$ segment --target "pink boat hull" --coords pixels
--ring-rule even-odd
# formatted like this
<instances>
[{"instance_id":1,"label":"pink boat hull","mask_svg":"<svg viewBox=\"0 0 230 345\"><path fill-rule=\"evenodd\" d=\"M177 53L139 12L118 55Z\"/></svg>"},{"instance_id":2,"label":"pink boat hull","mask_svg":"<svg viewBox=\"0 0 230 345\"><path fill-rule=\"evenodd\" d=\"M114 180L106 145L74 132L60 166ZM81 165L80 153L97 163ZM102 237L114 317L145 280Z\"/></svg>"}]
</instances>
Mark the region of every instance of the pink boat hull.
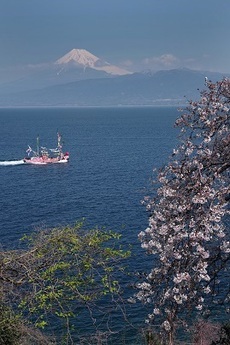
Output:
<instances>
[{"instance_id":1,"label":"pink boat hull","mask_svg":"<svg viewBox=\"0 0 230 345\"><path fill-rule=\"evenodd\" d=\"M61 158L57 157L53 158L44 156L40 157L38 157L24 158L24 162L27 164L41 165L52 164L68 163L69 161L69 156L67 155L65 155Z\"/></svg>"}]
</instances>

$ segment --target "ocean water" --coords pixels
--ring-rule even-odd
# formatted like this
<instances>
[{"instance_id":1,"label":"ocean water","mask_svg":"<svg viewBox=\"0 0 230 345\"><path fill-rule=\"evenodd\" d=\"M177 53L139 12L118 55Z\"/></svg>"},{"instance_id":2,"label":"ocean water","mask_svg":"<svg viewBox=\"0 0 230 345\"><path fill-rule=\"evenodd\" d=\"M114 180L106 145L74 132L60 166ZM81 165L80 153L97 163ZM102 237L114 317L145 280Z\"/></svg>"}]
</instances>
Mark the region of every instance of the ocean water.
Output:
<instances>
[{"instance_id":1,"label":"ocean water","mask_svg":"<svg viewBox=\"0 0 230 345\"><path fill-rule=\"evenodd\" d=\"M174 128L174 122L180 114L176 108L164 107L124 108L60 108L0 109L0 183L1 187L0 210L0 241L3 248L13 249L20 247L20 239L24 234L28 234L38 228L53 227L74 223L78 220L85 218L85 226L90 228L98 226L113 230L122 234L122 242L124 246L132 246L135 258L131 264L133 271L144 269L149 265L147 259L141 249L137 237L139 232L145 229L148 223L148 216L144 207L141 203L145 195L149 194L153 169L158 168L166 163L177 141L178 130ZM23 164L22 158L26 155L27 144L36 150L36 138L39 133L41 146L56 147L56 136L57 130L63 135L64 149L70 153L70 162L66 164L46 165L39 166ZM131 323L139 325L144 321L145 311L137 308L131 316ZM123 322L119 315L115 315L116 330ZM132 341L134 333L132 329L129 337ZM84 330L84 321L82 326Z\"/></svg>"},{"instance_id":2,"label":"ocean water","mask_svg":"<svg viewBox=\"0 0 230 345\"><path fill-rule=\"evenodd\" d=\"M54 226L70 224L84 217L88 226L103 226L123 232L124 241L131 242L135 241L139 231L146 227L147 215L141 201L148 191L153 168L159 167L166 162L176 141L177 131L173 125L179 114L176 108L147 108L79 108L45 109L41 108L19 109L0 109L0 176L1 192L0 207L1 245L8 247L18 246L18 240L25 234L40 226ZM65 150L70 152L70 160L69 164L33 166L23 164L22 159L26 154L27 144L36 150L36 139L39 134L41 146L56 147L56 136L57 130L62 134Z\"/></svg>"}]
</instances>

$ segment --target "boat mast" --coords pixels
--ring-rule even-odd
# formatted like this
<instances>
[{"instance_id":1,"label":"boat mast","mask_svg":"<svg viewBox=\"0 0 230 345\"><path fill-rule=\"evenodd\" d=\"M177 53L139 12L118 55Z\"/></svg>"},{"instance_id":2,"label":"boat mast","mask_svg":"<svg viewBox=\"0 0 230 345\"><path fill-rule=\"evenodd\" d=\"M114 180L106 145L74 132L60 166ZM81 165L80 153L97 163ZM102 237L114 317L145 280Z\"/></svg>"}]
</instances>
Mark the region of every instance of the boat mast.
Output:
<instances>
[{"instance_id":1,"label":"boat mast","mask_svg":"<svg viewBox=\"0 0 230 345\"><path fill-rule=\"evenodd\" d=\"M40 152L39 145L39 134L37 137L37 154L39 157Z\"/></svg>"},{"instance_id":2,"label":"boat mast","mask_svg":"<svg viewBox=\"0 0 230 345\"><path fill-rule=\"evenodd\" d=\"M58 148L61 152L62 147L61 142L61 136L59 132L57 132L58 146Z\"/></svg>"}]
</instances>

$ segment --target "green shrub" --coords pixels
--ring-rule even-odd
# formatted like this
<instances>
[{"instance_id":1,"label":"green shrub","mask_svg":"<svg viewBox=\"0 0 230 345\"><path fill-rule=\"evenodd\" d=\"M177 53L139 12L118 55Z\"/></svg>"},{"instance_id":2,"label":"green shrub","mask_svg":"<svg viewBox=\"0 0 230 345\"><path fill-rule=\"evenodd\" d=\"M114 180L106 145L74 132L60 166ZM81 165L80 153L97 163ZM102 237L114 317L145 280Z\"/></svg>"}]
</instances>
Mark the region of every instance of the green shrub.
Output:
<instances>
[{"instance_id":1,"label":"green shrub","mask_svg":"<svg viewBox=\"0 0 230 345\"><path fill-rule=\"evenodd\" d=\"M17 345L19 344L19 340L22 335L21 326L22 323L19 316L15 315L9 308L3 305L0 305L0 345Z\"/></svg>"}]
</instances>

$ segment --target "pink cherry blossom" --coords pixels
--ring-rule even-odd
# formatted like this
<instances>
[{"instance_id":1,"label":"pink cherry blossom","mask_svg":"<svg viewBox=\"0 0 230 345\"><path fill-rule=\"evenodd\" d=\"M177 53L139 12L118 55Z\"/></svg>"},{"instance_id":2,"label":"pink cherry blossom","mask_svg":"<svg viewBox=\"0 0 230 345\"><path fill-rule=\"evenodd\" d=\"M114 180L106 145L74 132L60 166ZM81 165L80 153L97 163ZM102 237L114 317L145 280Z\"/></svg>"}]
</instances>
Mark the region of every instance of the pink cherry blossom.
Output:
<instances>
[{"instance_id":1,"label":"pink cherry blossom","mask_svg":"<svg viewBox=\"0 0 230 345\"><path fill-rule=\"evenodd\" d=\"M139 237L142 247L152 256L151 261L153 265L151 272L142 283L138 284L137 299L152 306L153 310L149 322L156 318L160 318L163 329L170 335L169 340L171 345L173 333L180 318L184 319L186 312L192 309L201 313L209 303L208 296L211 295L219 301L226 296L217 294L227 288L221 273L229 266L230 243L226 220L229 214L230 186L229 188L230 146L229 124L230 120L230 79L224 79L216 83L206 82L207 90L202 92L200 100L190 102L188 106L177 120L175 125L181 129L180 142L173 150L171 159L165 167L161 169L156 180L157 189L154 194L154 198L146 198L147 210L151 212L147 229L140 232ZM223 282L223 288L218 288Z\"/></svg>"}]
</instances>

